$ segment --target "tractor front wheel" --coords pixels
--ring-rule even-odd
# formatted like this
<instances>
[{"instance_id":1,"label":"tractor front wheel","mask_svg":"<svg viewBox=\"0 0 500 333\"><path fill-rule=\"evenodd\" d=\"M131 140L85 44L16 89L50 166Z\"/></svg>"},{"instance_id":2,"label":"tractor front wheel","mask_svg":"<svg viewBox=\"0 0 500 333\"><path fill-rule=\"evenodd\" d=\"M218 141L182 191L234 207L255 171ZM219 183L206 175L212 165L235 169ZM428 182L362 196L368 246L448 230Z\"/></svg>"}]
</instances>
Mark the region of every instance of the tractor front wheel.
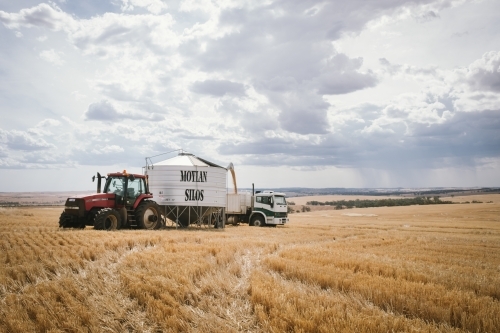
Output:
<instances>
[{"instance_id":1,"label":"tractor front wheel","mask_svg":"<svg viewBox=\"0 0 500 333\"><path fill-rule=\"evenodd\" d=\"M161 217L160 206L156 202L152 201L143 201L139 205L135 211L135 217L138 224L142 229L146 229L150 230L155 229L159 229L162 225L161 221Z\"/></svg>"},{"instance_id":2,"label":"tractor front wheel","mask_svg":"<svg viewBox=\"0 0 500 333\"><path fill-rule=\"evenodd\" d=\"M64 212L62 212L59 219L59 227L64 228L74 228L75 226L74 217Z\"/></svg>"},{"instance_id":3,"label":"tractor front wheel","mask_svg":"<svg viewBox=\"0 0 500 333\"><path fill-rule=\"evenodd\" d=\"M106 208L98 211L95 216L94 223L94 229L101 230L113 230L120 229L121 225L121 219L119 213L115 210L110 208Z\"/></svg>"}]
</instances>

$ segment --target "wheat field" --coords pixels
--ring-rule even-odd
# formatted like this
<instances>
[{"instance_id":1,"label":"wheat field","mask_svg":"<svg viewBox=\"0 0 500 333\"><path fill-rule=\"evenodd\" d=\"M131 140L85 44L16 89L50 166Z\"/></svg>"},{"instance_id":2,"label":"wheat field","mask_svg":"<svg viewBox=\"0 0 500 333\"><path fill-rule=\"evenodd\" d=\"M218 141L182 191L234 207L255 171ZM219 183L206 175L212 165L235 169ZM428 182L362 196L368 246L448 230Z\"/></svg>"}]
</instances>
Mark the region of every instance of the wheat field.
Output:
<instances>
[{"instance_id":1,"label":"wheat field","mask_svg":"<svg viewBox=\"0 0 500 333\"><path fill-rule=\"evenodd\" d=\"M156 231L122 230L112 232L98 231L88 227L83 230L58 230L58 219L62 208L1 208L0 214L0 332L335 332L500 332L500 195L489 195L490 203L328 210L291 214L289 226L273 228L261 228L229 225L223 230L192 227L186 230L169 229Z\"/></svg>"}]
</instances>

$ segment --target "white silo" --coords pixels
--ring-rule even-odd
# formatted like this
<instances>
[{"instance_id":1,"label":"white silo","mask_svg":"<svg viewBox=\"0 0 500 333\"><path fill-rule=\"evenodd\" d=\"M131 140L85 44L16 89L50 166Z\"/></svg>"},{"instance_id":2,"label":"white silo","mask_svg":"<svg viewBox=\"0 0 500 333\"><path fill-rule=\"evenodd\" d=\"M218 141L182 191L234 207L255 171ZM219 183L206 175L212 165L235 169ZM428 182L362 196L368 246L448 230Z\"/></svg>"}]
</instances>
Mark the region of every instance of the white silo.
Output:
<instances>
[{"instance_id":1,"label":"white silo","mask_svg":"<svg viewBox=\"0 0 500 333\"><path fill-rule=\"evenodd\" d=\"M188 153L181 152L178 156L146 166L146 173L149 178L149 189L158 204L164 208L165 216L179 225L185 227L193 223L200 225L214 225L218 227L223 227L225 223L225 214L227 187L227 169L201 158Z\"/></svg>"}]
</instances>

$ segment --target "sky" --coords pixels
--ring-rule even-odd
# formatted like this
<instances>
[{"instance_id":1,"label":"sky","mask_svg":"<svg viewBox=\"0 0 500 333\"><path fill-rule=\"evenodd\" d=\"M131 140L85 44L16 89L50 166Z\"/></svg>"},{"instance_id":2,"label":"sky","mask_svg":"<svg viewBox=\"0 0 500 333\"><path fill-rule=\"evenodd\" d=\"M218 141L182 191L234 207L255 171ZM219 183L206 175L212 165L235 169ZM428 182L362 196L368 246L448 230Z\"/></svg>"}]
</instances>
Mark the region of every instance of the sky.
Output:
<instances>
[{"instance_id":1,"label":"sky","mask_svg":"<svg viewBox=\"0 0 500 333\"><path fill-rule=\"evenodd\" d=\"M60 1L0 0L0 192L21 191L72 191L93 189L91 175L125 170L140 173L148 156L154 163L174 156L179 148L225 167L233 162L239 187L319 187L477 187L500 186L500 1L426 0L404 1L234 0L116 0Z\"/></svg>"}]
</instances>

